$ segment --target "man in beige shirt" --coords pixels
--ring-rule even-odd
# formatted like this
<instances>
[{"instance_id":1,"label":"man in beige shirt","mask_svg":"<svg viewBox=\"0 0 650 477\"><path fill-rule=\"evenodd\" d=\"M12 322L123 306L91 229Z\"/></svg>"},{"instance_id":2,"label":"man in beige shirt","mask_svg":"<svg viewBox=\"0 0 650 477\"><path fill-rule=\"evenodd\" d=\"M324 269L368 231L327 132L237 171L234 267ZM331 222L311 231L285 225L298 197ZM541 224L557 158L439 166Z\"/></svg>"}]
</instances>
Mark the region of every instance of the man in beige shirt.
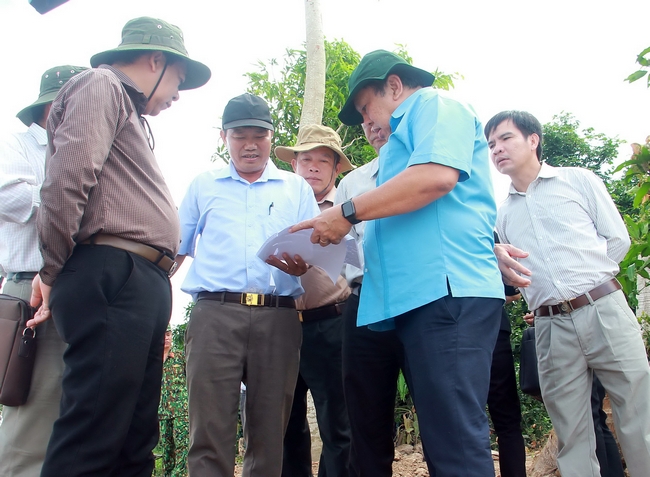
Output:
<instances>
[{"instance_id":1,"label":"man in beige shirt","mask_svg":"<svg viewBox=\"0 0 650 477\"><path fill-rule=\"evenodd\" d=\"M312 267L300 278L305 293L295 301L302 324L303 339L301 351L300 368L290 419L284 441L283 477L311 477L311 447L309 429L306 417L306 391L311 390L314 401L323 449L320 459L319 476L336 477L345 477L349 476L350 428L343 392L342 371L342 339L344 302L350 294L346 281L341 275L335 284L324 271L317 267ZM342 150L340 137L332 128L318 125L308 125L300 129L295 147L276 147L275 152L279 159L292 164L294 171L308 182L313 190L321 211L332 208L336 191L335 180L340 173L351 170L352 166Z\"/></svg>"},{"instance_id":2,"label":"man in beige shirt","mask_svg":"<svg viewBox=\"0 0 650 477\"><path fill-rule=\"evenodd\" d=\"M104 476L149 477L153 469L152 450L158 439L157 409L160 395L164 335L171 312L171 293L168 275L174 272L174 258L180 242L180 226L176 208L153 153L154 141L143 115L155 116L179 99L179 91L198 87L209 81L210 69L188 57L180 28L147 16L129 21L123 29L121 45L91 57L92 69L75 76L60 91L52 105L47 125L46 171L37 223L43 266L33 282L32 306L42 305L31 325L52 317L62 339L66 344L60 415L53 428L41 474L45 477Z\"/></svg>"}]
</instances>

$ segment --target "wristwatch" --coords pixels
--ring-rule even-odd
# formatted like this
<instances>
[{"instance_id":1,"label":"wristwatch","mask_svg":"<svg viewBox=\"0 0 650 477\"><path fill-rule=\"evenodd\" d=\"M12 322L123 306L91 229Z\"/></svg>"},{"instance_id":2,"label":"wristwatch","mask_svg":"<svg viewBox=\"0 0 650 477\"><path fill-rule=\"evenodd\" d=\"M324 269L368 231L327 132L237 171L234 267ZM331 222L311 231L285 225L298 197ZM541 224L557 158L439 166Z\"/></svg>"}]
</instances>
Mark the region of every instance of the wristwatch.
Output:
<instances>
[{"instance_id":1,"label":"wristwatch","mask_svg":"<svg viewBox=\"0 0 650 477\"><path fill-rule=\"evenodd\" d=\"M343 217L347 220L353 225L357 224L362 221L356 218L356 212L355 207L351 199L341 204L341 208Z\"/></svg>"}]
</instances>

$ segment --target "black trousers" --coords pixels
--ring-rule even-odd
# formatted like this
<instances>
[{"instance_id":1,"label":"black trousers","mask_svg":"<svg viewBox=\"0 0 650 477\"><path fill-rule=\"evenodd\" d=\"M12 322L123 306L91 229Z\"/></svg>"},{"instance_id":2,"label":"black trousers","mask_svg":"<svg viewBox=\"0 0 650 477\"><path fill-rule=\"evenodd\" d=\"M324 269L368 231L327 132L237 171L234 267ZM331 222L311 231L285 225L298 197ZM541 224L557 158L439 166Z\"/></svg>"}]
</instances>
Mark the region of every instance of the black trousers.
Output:
<instances>
[{"instance_id":1,"label":"black trousers","mask_svg":"<svg viewBox=\"0 0 650 477\"><path fill-rule=\"evenodd\" d=\"M376 332L369 330L367 326L357 327L357 315L359 303L359 296L353 294L348 298L344 316L343 353L343 372L345 396L351 425L352 439L350 475L365 477L392 477L392 464L394 456L393 438L395 429L394 414L397 381L399 370L404 366L404 351L395 331Z\"/></svg>"},{"instance_id":2,"label":"black trousers","mask_svg":"<svg viewBox=\"0 0 650 477\"><path fill-rule=\"evenodd\" d=\"M62 384L61 414L54 425L41 475L45 477L105 476L126 477L150 477L153 467L152 450L158 439L157 409L160 395L164 333L171 313L171 293L169 280L164 272L142 257L113 247L78 245L53 286L50 301L53 318L61 338L68 345L64 355L65 368Z\"/></svg>"},{"instance_id":3,"label":"black trousers","mask_svg":"<svg viewBox=\"0 0 650 477\"><path fill-rule=\"evenodd\" d=\"M487 403L489 412L498 438L500 472L502 477L526 477L526 461L525 446L521 426L521 410L517 387L516 373L510 340L510 332L506 330L500 330L497 339L492 359L489 390Z\"/></svg>"},{"instance_id":4,"label":"black trousers","mask_svg":"<svg viewBox=\"0 0 650 477\"><path fill-rule=\"evenodd\" d=\"M343 316L302 324L303 339L301 348L300 367L290 418L284 440L282 477L311 477L311 442L306 415L306 395L309 388L313 398L320 435L323 445L319 466L318 477L348 477L348 471L350 451L350 426L343 391L342 366L342 348Z\"/></svg>"},{"instance_id":5,"label":"black trousers","mask_svg":"<svg viewBox=\"0 0 650 477\"><path fill-rule=\"evenodd\" d=\"M483 477L495 472L490 450L488 419L485 412L489 387L490 368L501 316L503 300L491 298L462 298L447 296L394 318L397 334L404 347L407 375L415 404L423 443L426 449L430 474L439 477Z\"/></svg>"}]
</instances>

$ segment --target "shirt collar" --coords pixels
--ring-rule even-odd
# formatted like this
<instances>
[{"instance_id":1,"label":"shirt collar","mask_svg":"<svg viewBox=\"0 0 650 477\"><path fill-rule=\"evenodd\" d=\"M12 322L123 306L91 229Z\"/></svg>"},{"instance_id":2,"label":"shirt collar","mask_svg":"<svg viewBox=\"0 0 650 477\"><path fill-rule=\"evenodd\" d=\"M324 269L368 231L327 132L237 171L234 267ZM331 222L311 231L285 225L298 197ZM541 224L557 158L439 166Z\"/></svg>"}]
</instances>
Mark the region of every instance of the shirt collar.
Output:
<instances>
[{"instance_id":1,"label":"shirt collar","mask_svg":"<svg viewBox=\"0 0 650 477\"><path fill-rule=\"evenodd\" d=\"M551 166L544 162L542 165L538 174L538 178L542 178L546 179L547 178L558 177L559 173L556 167Z\"/></svg>"},{"instance_id":2,"label":"shirt collar","mask_svg":"<svg viewBox=\"0 0 650 477\"><path fill-rule=\"evenodd\" d=\"M269 159L261 176L254 182L266 182L269 180L281 180L283 179L280 171L274 163ZM230 161L228 167L225 167L215 170L215 178L218 179L232 178L232 179L244 182L248 182L239 175L232 161Z\"/></svg>"},{"instance_id":3,"label":"shirt collar","mask_svg":"<svg viewBox=\"0 0 650 477\"><path fill-rule=\"evenodd\" d=\"M137 111L138 115L142 115L148 102L146 95L142 92L136 84L130 77L120 70L110 65L103 64L97 68L109 70L114 73L124 86L127 93L133 102Z\"/></svg>"},{"instance_id":4,"label":"shirt collar","mask_svg":"<svg viewBox=\"0 0 650 477\"><path fill-rule=\"evenodd\" d=\"M379 167L379 156L378 156L370 162L369 168L371 175L371 177L375 177L378 175Z\"/></svg>"},{"instance_id":5,"label":"shirt collar","mask_svg":"<svg viewBox=\"0 0 650 477\"><path fill-rule=\"evenodd\" d=\"M420 95L424 94L425 90L429 89L431 87L424 87L417 90L402 102L391 115L391 119L390 121L393 132L396 128L396 125L400 122L402 117L417 99Z\"/></svg>"},{"instance_id":6,"label":"shirt collar","mask_svg":"<svg viewBox=\"0 0 650 477\"><path fill-rule=\"evenodd\" d=\"M32 135L38 144L42 146L47 146L47 135L46 130L39 125L35 122L33 122L28 129L28 133Z\"/></svg>"},{"instance_id":7,"label":"shirt collar","mask_svg":"<svg viewBox=\"0 0 650 477\"><path fill-rule=\"evenodd\" d=\"M326 202L329 202L334 205L336 193L336 187L332 187L332 188L324 198L320 201L318 201L318 205L320 205Z\"/></svg>"},{"instance_id":8,"label":"shirt collar","mask_svg":"<svg viewBox=\"0 0 650 477\"><path fill-rule=\"evenodd\" d=\"M556 167L551 166L544 162L543 162L539 172L534 182L539 179L547 179L559 176L559 172L558 172ZM509 194L512 195L512 194L523 195L525 196L527 194L524 192L520 192L516 190L511 182L509 189Z\"/></svg>"}]
</instances>

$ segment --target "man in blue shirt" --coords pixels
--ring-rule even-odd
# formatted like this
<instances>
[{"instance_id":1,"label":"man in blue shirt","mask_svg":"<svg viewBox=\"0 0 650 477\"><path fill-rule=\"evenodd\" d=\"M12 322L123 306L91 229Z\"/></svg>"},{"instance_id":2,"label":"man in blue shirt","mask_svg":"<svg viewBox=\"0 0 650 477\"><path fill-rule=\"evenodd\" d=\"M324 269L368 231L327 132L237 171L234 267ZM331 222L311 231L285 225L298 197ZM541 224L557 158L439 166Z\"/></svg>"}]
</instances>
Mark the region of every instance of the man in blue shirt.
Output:
<instances>
[{"instance_id":1,"label":"man in blue shirt","mask_svg":"<svg viewBox=\"0 0 650 477\"><path fill-rule=\"evenodd\" d=\"M367 54L352 74L349 83L350 95L338 118L347 125L360 124L393 132L380 152L378 187L323 213L314 219L297 225L291 231L313 227L312 242L326 245L339 242L355 222L367 221L364 243L365 270L357 324L377 329L395 328L405 350L405 364L417 410L422 438L428 452L430 470L438 476L486 476L494 473L489 444L489 431L485 408L488 391L491 359L499 326L504 293L493 249L493 229L496 217L486 145L480 122L471 108L432 89L433 75L410 65L394 54L380 50Z\"/></svg>"},{"instance_id":2,"label":"man in blue shirt","mask_svg":"<svg viewBox=\"0 0 650 477\"><path fill-rule=\"evenodd\" d=\"M221 137L229 150L230 166L201 174L191 184L179 210L182 239L178 259L188 255L194 258L182 288L195 299L186 334L187 378L189 394L190 445L188 459L190 474L194 476L225 477L233 475L240 381L247 385L245 440L247 445L244 461L244 475L263 477L280 477L282 467L282 443L290 412L298 371L301 340L301 327L293 300L304 292L297 275L305 274L308 266L298 257L270 260L271 266L256 256L257 252L266 239L296 222L314 217L319 211L311 186L298 175L279 170L270 159L273 125L267 104L257 96L245 94L232 99L224 110Z\"/></svg>"}]
</instances>

